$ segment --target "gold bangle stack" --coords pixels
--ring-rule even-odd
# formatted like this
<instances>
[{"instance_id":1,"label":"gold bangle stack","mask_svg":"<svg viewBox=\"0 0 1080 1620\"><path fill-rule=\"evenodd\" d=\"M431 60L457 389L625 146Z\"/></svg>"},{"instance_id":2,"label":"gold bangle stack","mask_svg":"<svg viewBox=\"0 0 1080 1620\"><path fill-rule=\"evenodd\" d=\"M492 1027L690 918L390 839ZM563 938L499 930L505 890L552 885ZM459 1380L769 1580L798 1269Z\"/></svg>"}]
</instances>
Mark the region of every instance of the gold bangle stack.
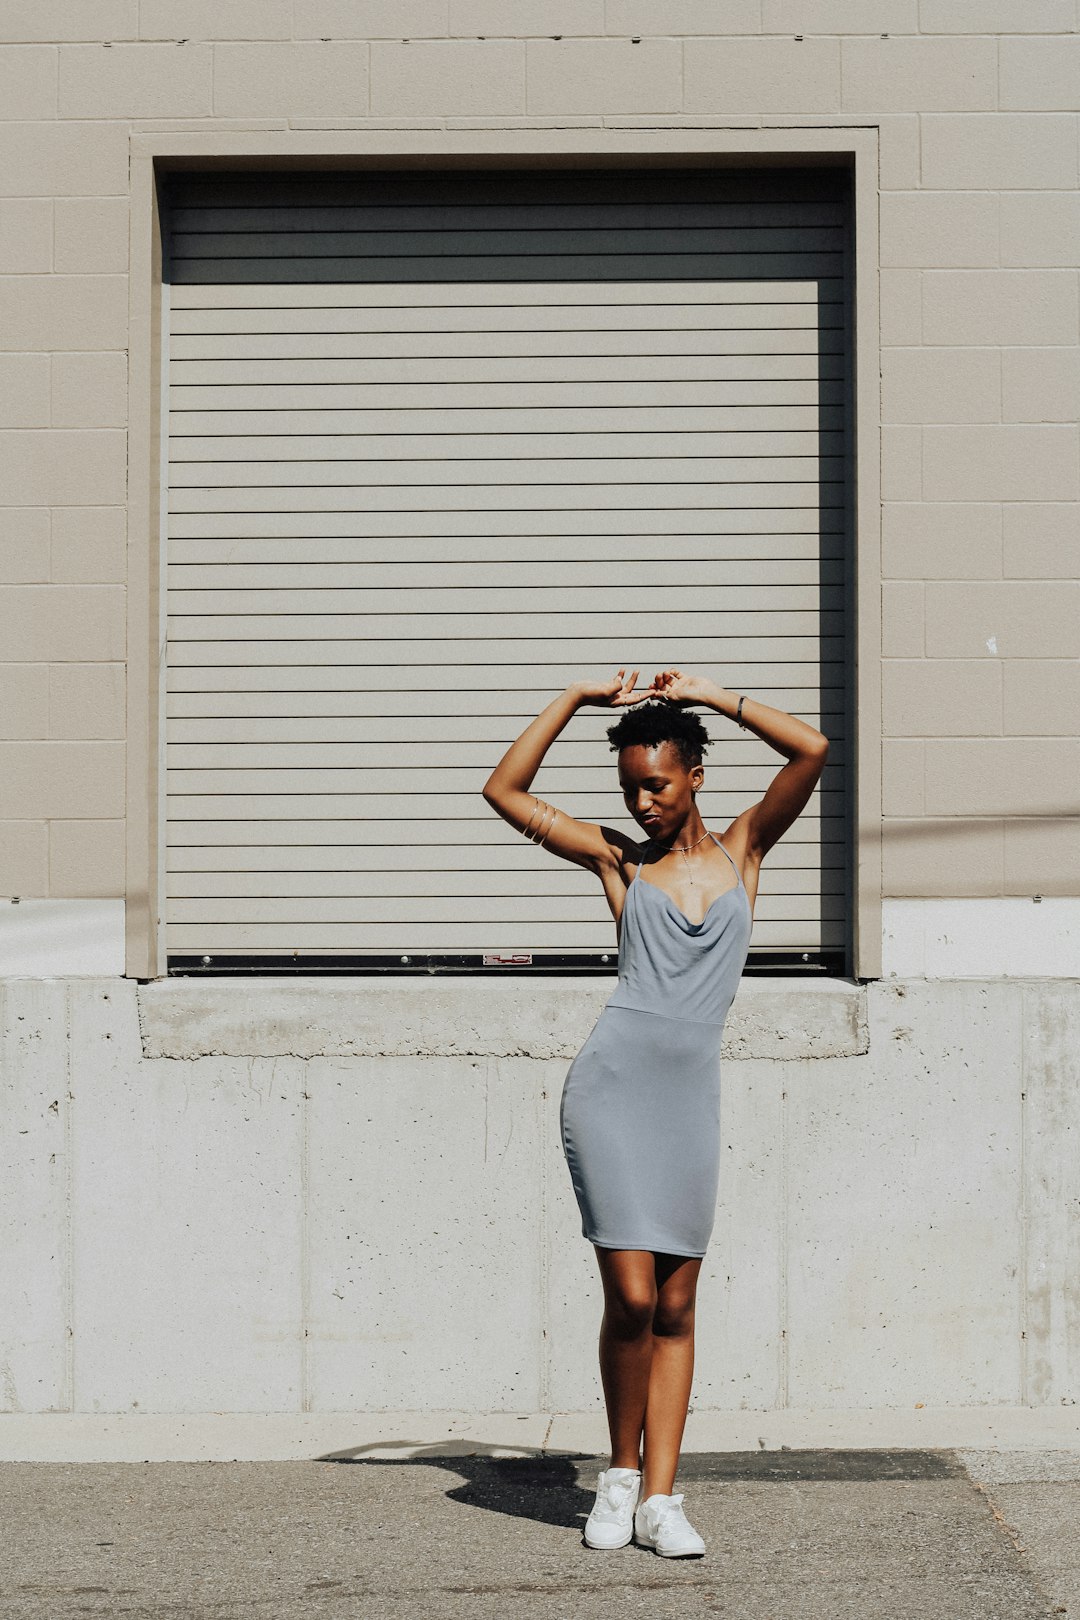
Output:
<instances>
[{"instance_id":1,"label":"gold bangle stack","mask_svg":"<svg viewBox=\"0 0 1080 1620\"><path fill-rule=\"evenodd\" d=\"M555 808L534 797L534 809L521 833L532 841L542 846L553 827L558 812ZM537 813L542 807L543 811L535 830L531 831L533 821ZM550 819L546 827L543 826L550 813Z\"/></svg>"}]
</instances>

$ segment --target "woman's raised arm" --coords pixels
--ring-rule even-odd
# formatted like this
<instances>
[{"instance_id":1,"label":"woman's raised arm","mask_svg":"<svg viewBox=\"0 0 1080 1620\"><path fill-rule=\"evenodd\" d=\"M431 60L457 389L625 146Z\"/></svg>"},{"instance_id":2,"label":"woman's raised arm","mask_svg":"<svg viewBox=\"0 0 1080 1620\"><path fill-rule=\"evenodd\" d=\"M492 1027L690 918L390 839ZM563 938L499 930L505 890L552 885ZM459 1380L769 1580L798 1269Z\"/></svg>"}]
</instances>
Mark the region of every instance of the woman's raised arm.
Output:
<instances>
[{"instance_id":1,"label":"woman's raised arm","mask_svg":"<svg viewBox=\"0 0 1080 1620\"><path fill-rule=\"evenodd\" d=\"M491 773L482 791L485 799L513 828L560 856L595 871L617 858L612 830L593 823L579 821L529 791L530 785L551 744L582 705L593 703L606 707L622 707L654 696L652 688L633 691L639 672L621 670L607 682L575 682L548 704L511 745Z\"/></svg>"},{"instance_id":2,"label":"woman's raised arm","mask_svg":"<svg viewBox=\"0 0 1080 1620\"><path fill-rule=\"evenodd\" d=\"M792 715L744 695L739 717L740 694L724 689L710 679L669 669L654 676L654 691L673 702L704 704L730 719L736 719L788 759L787 763L778 771L761 799L735 819L745 827L747 854L758 862L792 825L806 805L824 769L830 744L822 732Z\"/></svg>"}]
</instances>

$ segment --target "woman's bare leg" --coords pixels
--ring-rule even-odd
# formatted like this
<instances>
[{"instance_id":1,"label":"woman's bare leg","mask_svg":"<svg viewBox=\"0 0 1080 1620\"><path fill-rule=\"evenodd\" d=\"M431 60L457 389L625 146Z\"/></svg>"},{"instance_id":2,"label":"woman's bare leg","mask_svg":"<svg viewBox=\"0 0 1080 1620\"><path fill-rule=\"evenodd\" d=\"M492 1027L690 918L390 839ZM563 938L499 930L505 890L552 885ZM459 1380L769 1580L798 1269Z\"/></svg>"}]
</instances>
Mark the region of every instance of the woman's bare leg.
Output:
<instances>
[{"instance_id":1,"label":"woman's bare leg","mask_svg":"<svg viewBox=\"0 0 1080 1620\"><path fill-rule=\"evenodd\" d=\"M600 1331L600 1366L610 1434L612 1467L639 1468L641 1438L650 1386L650 1371L654 1346L653 1322L658 1300L654 1258L650 1251L605 1249L594 1245L604 1286L605 1309Z\"/></svg>"},{"instance_id":2,"label":"woman's bare leg","mask_svg":"<svg viewBox=\"0 0 1080 1620\"><path fill-rule=\"evenodd\" d=\"M654 1494L668 1495L672 1493L692 1387L696 1290L702 1259L658 1254L654 1257L658 1296L651 1332L653 1340L644 1423L644 1457L641 1501Z\"/></svg>"}]
</instances>

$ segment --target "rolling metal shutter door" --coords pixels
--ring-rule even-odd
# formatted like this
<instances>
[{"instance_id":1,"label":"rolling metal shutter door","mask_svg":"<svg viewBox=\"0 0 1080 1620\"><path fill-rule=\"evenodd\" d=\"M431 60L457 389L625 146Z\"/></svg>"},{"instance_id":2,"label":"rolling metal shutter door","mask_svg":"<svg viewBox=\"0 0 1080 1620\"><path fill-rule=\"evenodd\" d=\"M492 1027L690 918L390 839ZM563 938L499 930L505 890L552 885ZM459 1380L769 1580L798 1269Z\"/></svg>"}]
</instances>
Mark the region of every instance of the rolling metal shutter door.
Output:
<instances>
[{"instance_id":1,"label":"rolling metal shutter door","mask_svg":"<svg viewBox=\"0 0 1080 1620\"><path fill-rule=\"evenodd\" d=\"M626 666L693 668L821 725L833 741L830 764L809 808L764 865L752 950L794 954L842 950L845 928L846 213L841 177L828 171L689 172L192 175L171 177L166 298L168 391L166 933L172 955L400 957L430 954L612 952L614 923L594 876L526 842L487 808L479 789L510 741L569 680ZM584 709L550 750L533 786L572 815L637 831L623 804L605 730L622 712ZM764 743L704 711L712 735L700 812L717 830L760 795L782 760Z\"/></svg>"}]
</instances>

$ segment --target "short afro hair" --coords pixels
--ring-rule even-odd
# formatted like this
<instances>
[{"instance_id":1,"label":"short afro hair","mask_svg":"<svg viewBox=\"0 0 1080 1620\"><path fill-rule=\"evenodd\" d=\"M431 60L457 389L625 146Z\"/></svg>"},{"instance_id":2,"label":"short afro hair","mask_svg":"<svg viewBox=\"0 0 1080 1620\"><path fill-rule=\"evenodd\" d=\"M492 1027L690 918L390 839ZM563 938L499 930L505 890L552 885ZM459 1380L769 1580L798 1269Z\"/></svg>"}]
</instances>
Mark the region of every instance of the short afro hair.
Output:
<instances>
[{"instance_id":1,"label":"short afro hair","mask_svg":"<svg viewBox=\"0 0 1080 1620\"><path fill-rule=\"evenodd\" d=\"M710 745L711 740L700 717L681 706L676 706L662 699L628 707L618 723L606 729L612 751L639 744L650 748L668 740L674 746L685 769L702 764L703 751Z\"/></svg>"}]
</instances>

